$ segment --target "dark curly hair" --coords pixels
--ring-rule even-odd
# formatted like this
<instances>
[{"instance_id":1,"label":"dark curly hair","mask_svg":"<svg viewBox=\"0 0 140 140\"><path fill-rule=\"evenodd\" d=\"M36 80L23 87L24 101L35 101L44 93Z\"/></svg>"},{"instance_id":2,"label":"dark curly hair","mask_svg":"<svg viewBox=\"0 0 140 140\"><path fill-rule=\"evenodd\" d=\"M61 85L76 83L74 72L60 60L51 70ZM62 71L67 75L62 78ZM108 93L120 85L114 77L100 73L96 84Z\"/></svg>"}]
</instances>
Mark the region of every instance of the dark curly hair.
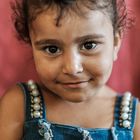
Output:
<instances>
[{"instance_id":1,"label":"dark curly hair","mask_svg":"<svg viewBox=\"0 0 140 140\"><path fill-rule=\"evenodd\" d=\"M35 19L37 15L45 10L49 9L51 7L55 6L57 11L56 24L56 26L59 26L60 20L70 11L74 12L80 16L86 16L86 14L82 8L85 7L89 9L90 10L101 10L109 15L110 19L111 19L113 28L114 28L114 32L119 31L123 32L124 30L132 24L133 20L133 19L128 16L128 13L125 2L124 0L21 0L23 1L16 0L16 2L12 3L11 2L12 11L13 9L13 14L12 18L14 23L15 28L18 34L18 38L26 42L26 43L30 43L29 30L29 26L31 22Z\"/></svg>"}]
</instances>

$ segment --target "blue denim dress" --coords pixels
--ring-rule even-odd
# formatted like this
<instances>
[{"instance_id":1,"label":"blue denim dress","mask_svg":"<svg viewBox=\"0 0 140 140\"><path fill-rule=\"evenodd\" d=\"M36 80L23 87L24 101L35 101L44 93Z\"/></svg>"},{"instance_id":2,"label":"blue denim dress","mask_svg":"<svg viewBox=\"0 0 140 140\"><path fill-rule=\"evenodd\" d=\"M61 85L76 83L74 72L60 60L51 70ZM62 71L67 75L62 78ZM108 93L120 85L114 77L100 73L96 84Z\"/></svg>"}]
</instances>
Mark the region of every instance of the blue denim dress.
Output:
<instances>
[{"instance_id":1,"label":"blue denim dress","mask_svg":"<svg viewBox=\"0 0 140 140\"><path fill-rule=\"evenodd\" d=\"M43 97L40 91L41 105L42 105L41 109L42 117L40 118L35 118L31 115L32 107L32 98L29 91L28 86L24 83L17 84L21 87L25 96L25 119L23 136L22 140L133 140L133 132L136 116L136 111L138 100L138 99L133 97L131 109L132 109L130 118L131 124L129 128L125 128L120 125L120 117L121 103L123 96L119 95L118 95L115 106L114 117L114 124L112 128L83 128L76 126L57 124L50 122L46 119L46 114L45 105L43 99Z\"/></svg>"}]
</instances>

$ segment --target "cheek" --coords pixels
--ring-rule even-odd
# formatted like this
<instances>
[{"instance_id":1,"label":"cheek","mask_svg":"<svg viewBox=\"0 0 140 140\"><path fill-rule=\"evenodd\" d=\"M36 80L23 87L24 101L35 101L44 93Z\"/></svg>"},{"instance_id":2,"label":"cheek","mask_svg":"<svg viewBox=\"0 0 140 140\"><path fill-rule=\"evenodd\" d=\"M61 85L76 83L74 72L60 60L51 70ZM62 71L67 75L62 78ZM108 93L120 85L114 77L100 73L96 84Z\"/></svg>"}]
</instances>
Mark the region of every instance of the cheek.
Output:
<instances>
[{"instance_id":1,"label":"cheek","mask_svg":"<svg viewBox=\"0 0 140 140\"><path fill-rule=\"evenodd\" d=\"M113 62L111 58L110 59L106 57L105 58L103 57L95 60L91 60L86 63L87 71L89 71L91 75L92 75L94 79L98 80L100 79L102 81L106 81L109 77L111 73L112 69Z\"/></svg>"},{"instance_id":2,"label":"cheek","mask_svg":"<svg viewBox=\"0 0 140 140\"><path fill-rule=\"evenodd\" d=\"M34 57L35 62L36 70L40 79L44 81L44 80L47 81L55 80L55 79L57 76L59 72L60 68L59 69L59 64L55 62L45 59L47 58L41 57Z\"/></svg>"},{"instance_id":3,"label":"cheek","mask_svg":"<svg viewBox=\"0 0 140 140\"><path fill-rule=\"evenodd\" d=\"M106 60L108 59L106 59L102 61L102 65L101 70L103 74L103 76L105 79L109 78L110 75L112 70L113 63L112 59Z\"/></svg>"}]
</instances>

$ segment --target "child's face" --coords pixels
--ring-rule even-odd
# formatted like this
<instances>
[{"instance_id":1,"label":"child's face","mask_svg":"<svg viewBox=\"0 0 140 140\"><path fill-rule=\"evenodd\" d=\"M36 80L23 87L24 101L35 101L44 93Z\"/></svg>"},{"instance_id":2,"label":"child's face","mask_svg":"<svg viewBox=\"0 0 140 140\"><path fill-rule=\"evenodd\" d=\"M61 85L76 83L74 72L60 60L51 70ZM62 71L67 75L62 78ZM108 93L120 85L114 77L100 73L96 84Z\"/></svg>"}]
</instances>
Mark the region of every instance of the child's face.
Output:
<instances>
[{"instance_id":1,"label":"child's face","mask_svg":"<svg viewBox=\"0 0 140 140\"><path fill-rule=\"evenodd\" d=\"M30 34L33 50L34 59L37 71L40 79L45 86L55 95L61 99L64 99L69 101L76 102L85 101L89 99L100 89L104 86L108 79L110 75L112 68L113 62L117 54L117 51L119 47L119 36L114 37L112 24L110 20L106 15L101 12L97 11L88 11L87 18L79 17L73 14L73 15L63 18L60 22L61 26L57 27L55 24L55 11L49 9L49 11L41 13L33 22L31 26Z\"/></svg>"}]
</instances>

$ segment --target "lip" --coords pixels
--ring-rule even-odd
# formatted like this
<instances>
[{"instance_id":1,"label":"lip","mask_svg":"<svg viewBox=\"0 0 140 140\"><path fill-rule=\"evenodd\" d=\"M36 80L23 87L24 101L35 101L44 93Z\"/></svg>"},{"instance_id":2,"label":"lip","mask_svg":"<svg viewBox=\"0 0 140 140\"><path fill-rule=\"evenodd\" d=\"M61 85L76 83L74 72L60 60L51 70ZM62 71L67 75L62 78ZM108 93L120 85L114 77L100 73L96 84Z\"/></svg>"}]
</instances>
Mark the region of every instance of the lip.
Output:
<instances>
[{"instance_id":1,"label":"lip","mask_svg":"<svg viewBox=\"0 0 140 140\"><path fill-rule=\"evenodd\" d=\"M60 83L64 88L74 88L72 89L77 88L83 88L87 86L89 81L80 81L76 82L72 82Z\"/></svg>"}]
</instances>

